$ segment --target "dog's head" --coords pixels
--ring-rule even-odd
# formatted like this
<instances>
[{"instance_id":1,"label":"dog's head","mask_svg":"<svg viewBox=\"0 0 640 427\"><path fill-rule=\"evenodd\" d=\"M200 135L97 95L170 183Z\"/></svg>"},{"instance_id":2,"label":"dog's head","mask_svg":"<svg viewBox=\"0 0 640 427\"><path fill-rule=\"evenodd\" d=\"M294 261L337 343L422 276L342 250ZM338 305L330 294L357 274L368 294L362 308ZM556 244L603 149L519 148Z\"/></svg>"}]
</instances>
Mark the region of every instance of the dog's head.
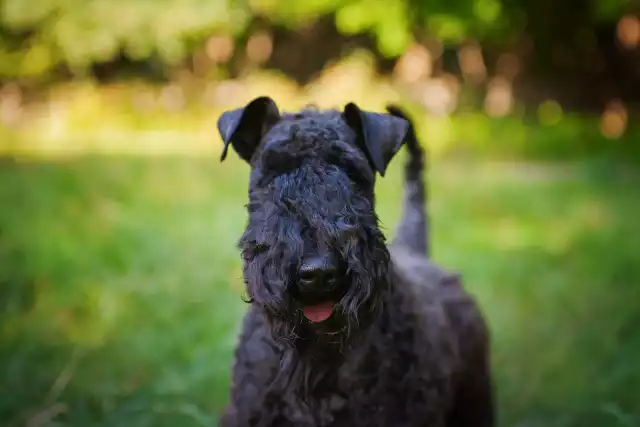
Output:
<instances>
[{"instance_id":1,"label":"dog's head","mask_svg":"<svg viewBox=\"0 0 640 427\"><path fill-rule=\"evenodd\" d=\"M365 327L380 309L388 284L389 255L374 207L374 188L376 172L383 176L390 161L402 146L409 125L407 121L391 115L364 111L351 102L342 111L306 109L296 114L281 114L273 99L260 97L241 108L223 113L217 123L224 144L223 161L230 145L241 158L251 165L247 227L239 243L244 258L244 276L250 301L264 308L276 338L302 346L309 341L327 340L342 343L355 329Z\"/></svg>"}]
</instances>

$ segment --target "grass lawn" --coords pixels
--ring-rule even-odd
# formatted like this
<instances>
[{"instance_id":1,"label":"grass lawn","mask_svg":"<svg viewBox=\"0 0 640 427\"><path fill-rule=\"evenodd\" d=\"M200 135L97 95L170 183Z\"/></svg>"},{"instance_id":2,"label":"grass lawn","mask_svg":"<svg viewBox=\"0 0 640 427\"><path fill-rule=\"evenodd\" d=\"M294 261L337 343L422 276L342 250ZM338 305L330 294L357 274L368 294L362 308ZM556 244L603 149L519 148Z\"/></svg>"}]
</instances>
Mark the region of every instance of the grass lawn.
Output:
<instances>
[{"instance_id":1,"label":"grass lawn","mask_svg":"<svg viewBox=\"0 0 640 427\"><path fill-rule=\"evenodd\" d=\"M240 259L235 244L244 226L248 168L234 158L221 165L216 158L156 157L91 157L55 162L0 161L0 426L145 427L210 426L226 401L232 352L242 312ZM430 175L434 257L443 265L464 272L468 288L479 298L493 329L495 370L502 426L636 427L640 422L640 188L640 175L611 165L470 163L435 160ZM379 212L390 238L400 210L401 158L378 187Z\"/></svg>"}]
</instances>

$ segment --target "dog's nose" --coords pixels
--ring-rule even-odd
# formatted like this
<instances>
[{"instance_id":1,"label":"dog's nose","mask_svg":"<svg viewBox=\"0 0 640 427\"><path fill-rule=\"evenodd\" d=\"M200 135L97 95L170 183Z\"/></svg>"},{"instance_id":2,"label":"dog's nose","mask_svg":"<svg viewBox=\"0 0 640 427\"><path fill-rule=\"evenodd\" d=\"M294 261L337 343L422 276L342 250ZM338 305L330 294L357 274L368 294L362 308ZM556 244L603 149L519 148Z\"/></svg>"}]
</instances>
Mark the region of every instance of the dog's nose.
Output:
<instances>
[{"instance_id":1,"label":"dog's nose","mask_svg":"<svg viewBox=\"0 0 640 427\"><path fill-rule=\"evenodd\" d=\"M337 273L337 267L327 259L322 257L317 257L315 258L308 259L300 266L298 274L300 283L304 288L316 289L335 285Z\"/></svg>"}]
</instances>

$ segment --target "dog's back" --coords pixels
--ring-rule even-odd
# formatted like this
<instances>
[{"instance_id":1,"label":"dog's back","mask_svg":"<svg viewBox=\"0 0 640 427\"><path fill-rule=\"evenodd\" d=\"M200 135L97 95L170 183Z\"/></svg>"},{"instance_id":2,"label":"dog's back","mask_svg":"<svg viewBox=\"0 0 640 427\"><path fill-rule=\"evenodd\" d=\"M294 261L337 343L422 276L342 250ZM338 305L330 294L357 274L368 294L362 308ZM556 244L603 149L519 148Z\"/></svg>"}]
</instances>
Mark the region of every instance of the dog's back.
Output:
<instances>
[{"instance_id":1,"label":"dog's back","mask_svg":"<svg viewBox=\"0 0 640 427\"><path fill-rule=\"evenodd\" d=\"M454 406L464 410L454 410L447 425L456 426L476 425L482 427L493 425L494 421L493 404L493 396L489 355L489 331L485 320L474 298L464 289L460 275L453 273L439 266L430 259L428 220L426 208L426 190L423 176L425 164L423 150L417 138L413 124L406 114L396 106L390 106L386 108L391 114L405 119L411 124L406 141L408 156L405 166L405 180L403 202L403 214L392 243L389 247L394 270L406 287L402 292L407 294L415 306L413 311L417 314L425 312L424 305L440 306L445 313L450 327L456 336L456 343L459 363ZM428 323L431 319L425 313L423 320Z\"/></svg>"}]
</instances>

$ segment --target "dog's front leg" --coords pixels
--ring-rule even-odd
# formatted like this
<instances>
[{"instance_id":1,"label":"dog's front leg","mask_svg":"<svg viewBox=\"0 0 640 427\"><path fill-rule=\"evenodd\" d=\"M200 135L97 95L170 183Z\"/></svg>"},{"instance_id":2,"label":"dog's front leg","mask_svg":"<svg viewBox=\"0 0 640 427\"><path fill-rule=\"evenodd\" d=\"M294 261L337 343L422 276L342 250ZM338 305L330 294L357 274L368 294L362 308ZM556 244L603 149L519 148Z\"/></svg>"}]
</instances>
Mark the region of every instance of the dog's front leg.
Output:
<instances>
[{"instance_id":1,"label":"dog's front leg","mask_svg":"<svg viewBox=\"0 0 640 427\"><path fill-rule=\"evenodd\" d=\"M280 357L272 339L260 316L252 307L245 316L239 341L235 351L235 360L232 372L232 380L230 401L225 410L220 420L219 427L287 427L287 423L283 424L281 402L269 392L279 371Z\"/></svg>"}]
</instances>

